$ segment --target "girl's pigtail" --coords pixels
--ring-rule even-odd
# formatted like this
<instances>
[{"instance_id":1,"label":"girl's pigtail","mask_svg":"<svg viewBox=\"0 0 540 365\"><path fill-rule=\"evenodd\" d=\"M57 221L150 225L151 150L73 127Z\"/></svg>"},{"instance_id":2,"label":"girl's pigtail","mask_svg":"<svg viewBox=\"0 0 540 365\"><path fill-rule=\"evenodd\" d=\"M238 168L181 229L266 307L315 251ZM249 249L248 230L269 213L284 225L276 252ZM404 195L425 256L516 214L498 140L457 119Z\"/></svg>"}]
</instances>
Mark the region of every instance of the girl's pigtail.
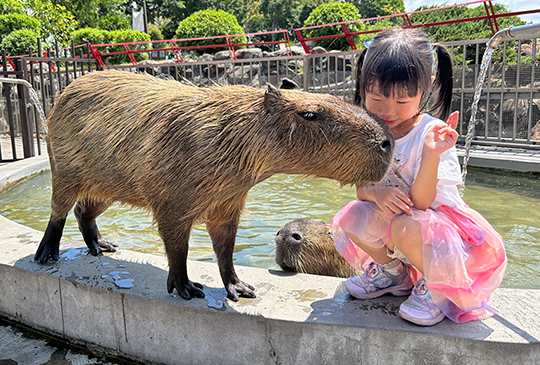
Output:
<instances>
[{"instance_id":1,"label":"girl's pigtail","mask_svg":"<svg viewBox=\"0 0 540 365\"><path fill-rule=\"evenodd\" d=\"M362 98L362 94L360 91L360 82L362 69L365 58L368 49L367 47L363 49L359 55L356 70L357 73L356 78L356 85L354 99L354 104L362 106L363 105Z\"/></svg>"},{"instance_id":2,"label":"girl's pigtail","mask_svg":"<svg viewBox=\"0 0 540 365\"><path fill-rule=\"evenodd\" d=\"M453 68L451 55L446 48L438 44L434 44L435 51L437 55L438 64L436 76L434 83L434 88L438 90L437 97L433 105L430 110L430 112L437 111L437 117L445 122L450 114L451 107L453 83Z\"/></svg>"}]
</instances>

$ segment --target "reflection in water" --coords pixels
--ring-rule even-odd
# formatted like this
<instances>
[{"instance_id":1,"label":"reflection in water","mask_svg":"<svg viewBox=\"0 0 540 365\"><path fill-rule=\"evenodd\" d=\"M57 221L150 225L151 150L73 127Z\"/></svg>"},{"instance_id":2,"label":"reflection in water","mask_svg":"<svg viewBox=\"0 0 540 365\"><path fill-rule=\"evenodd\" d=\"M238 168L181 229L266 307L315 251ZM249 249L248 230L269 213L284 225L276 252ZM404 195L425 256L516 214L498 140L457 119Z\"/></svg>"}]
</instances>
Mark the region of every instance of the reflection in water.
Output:
<instances>
[{"instance_id":1,"label":"reflection in water","mask_svg":"<svg viewBox=\"0 0 540 365\"><path fill-rule=\"evenodd\" d=\"M275 248L274 237L278 230L289 221L299 218L314 218L328 223L336 212L349 201L355 199L354 189L350 186L340 189L337 182L324 179L301 178L289 175L277 175L255 186L249 193L246 210L242 218L236 242L234 257L235 264L267 268L278 268L274 261ZM540 182L539 178L509 174L501 174L474 170L469 172L464 198L471 207L481 213L504 238L509 261L503 287L540 289L540 278L537 274L540 268L540 208ZM98 218L98 224L103 235L123 248L141 252L164 254L163 246L152 222L151 214L116 203ZM10 219L38 230L44 231L49 218L51 189L50 182L50 172L44 172L29 178L0 193L0 213ZM207 261L215 261L210 239L203 225L194 227L190 241L189 259ZM71 212L63 235L82 241L75 218Z\"/></svg>"}]
</instances>

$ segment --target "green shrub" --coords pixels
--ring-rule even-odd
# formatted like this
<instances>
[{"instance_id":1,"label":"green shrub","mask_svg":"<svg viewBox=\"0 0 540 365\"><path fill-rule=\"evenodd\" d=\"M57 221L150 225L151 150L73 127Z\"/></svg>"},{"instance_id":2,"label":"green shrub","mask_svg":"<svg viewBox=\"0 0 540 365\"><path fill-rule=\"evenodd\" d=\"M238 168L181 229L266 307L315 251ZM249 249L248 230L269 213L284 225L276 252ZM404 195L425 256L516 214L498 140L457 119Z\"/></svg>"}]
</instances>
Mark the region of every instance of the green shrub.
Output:
<instances>
[{"instance_id":1,"label":"green shrub","mask_svg":"<svg viewBox=\"0 0 540 365\"><path fill-rule=\"evenodd\" d=\"M110 36L106 33L110 33L101 29L89 28L82 28L71 33L70 36L73 40L76 45L86 44L87 41L93 44L102 44L107 43L106 41Z\"/></svg>"},{"instance_id":2,"label":"green shrub","mask_svg":"<svg viewBox=\"0 0 540 365\"><path fill-rule=\"evenodd\" d=\"M106 43L124 43L144 41L151 41L150 35L145 33L132 30L114 30L116 31L106 32L109 33L110 38ZM127 63L131 63L128 54L122 55L116 55L112 57L111 62L115 64ZM129 48L134 51L139 50L150 49L150 43L142 43L144 44L133 45L129 45ZM148 58L148 53L135 53L135 58L137 62ZM114 52L125 51L124 46L113 46L115 47L110 47L109 52Z\"/></svg>"},{"instance_id":3,"label":"green shrub","mask_svg":"<svg viewBox=\"0 0 540 365\"><path fill-rule=\"evenodd\" d=\"M28 54L29 48L31 46L33 50L37 50L37 37L40 35L34 31L30 29L20 29L12 32L5 36L0 44L0 48L5 49L7 55L12 56L24 55Z\"/></svg>"},{"instance_id":4,"label":"green shrub","mask_svg":"<svg viewBox=\"0 0 540 365\"><path fill-rule=\"evenodd\" d=\"M352 3L329 3L320 5L314 9L304 23L304 27L309 27L319 25L329 24L347 21L358 20L362 18L357 8ZM337 38L333 38L314 41L316 45L329 49L340 50L350 50L350 46L346 37L341 37ZM306 37L309 38L326 36L330 35L343 34L343 30L340 24L335 26L311 29L306 32ZM346 26L352 32L358 32L366 29L365 23L351 23ZM368 38L364 36L355 36L353 39L357 45Z\"/></svg>"},{"instance_id":5,"label":"green shrub","mask_svg":"<svg viewBox=\"0 0 540 365\"><path fill-rule=\"evenodd\" d=\"M15 14L24 14L24 8L21 2L16 0L0 0L0 15Z\"/></svg>"},{"instance_id":6,"label":"green shrub","mask_svg":"<svg viewBox=\"0 0 540 365\"><path fill-rule=\"evenodd\" d=\"M29 29L40 35L40 24L38 20L24 14L10 14L8 15L0 15L0 36L5 36L16 30L25 29Z\"/></svg>"},{"instance_id":7,"label":"green shrub","mask_svg":"<svg viewBox=\"0 0 540 365\"><path fill-rule=\"evenodd\" d=\"M175 35L177 39L208 37L225 35L244 34L243 28L239 25L235 16L222 10L202 10L194 13L180 22ZM177 43L178 46L191 46L202 45L223 44L227 43L225 39L209 39L211 40L187 41ZM198 54L207 53L211 53L227 49L222 47L206 48L195 50ZM247 41L245 36L233 38L233 43L246 43Z\"/></svg>"}]
</instances>

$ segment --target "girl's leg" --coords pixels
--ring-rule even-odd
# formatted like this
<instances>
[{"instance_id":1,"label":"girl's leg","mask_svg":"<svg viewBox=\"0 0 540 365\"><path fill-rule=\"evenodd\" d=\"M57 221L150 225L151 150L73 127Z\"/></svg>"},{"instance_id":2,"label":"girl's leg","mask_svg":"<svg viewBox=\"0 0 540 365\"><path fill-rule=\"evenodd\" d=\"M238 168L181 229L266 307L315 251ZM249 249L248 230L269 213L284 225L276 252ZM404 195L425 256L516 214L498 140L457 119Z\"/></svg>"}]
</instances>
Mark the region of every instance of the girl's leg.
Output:
<instances>
[{"instance_id":1,"label":"girl's leg","mask_svg":"<svg viewBox=\"0 0 540 365\"><path fill-rule=\"evenodd\" d=\"M394 252L395 248L399 249L418 270L423 273L423 244L421 228L421 224L407 215L402 215L397 217L392 221L391 230L391 240L385 245Z\"/></svg>"},{"instance_id":2,"label":"girl's leg","mask_svg":"<svg viewBox=\"0 0 540 365\"><path fill-rule=\"evenodd\" d=\"M381 247L379 248L375 248L371 246L366 244L353 234L344 230L347 235L357 246L373 258L373 260L379 264L385 264L390 263L393 259L387 256L386 250L386 246Z\"/></svg>"},{"instance_id":3,"label":"girl's leg","mask_svg":"<svg viewBox=\"0 0 540 365\"><path fill-rule=\"evenodd\" d=\"M387 243L387 247L392 250L399 249L419 271L423 273L423 244L421 228L421 224L410 217L411 216L402 215L393 220L391 228L392 239ZM432 299L425 279L421 278L416 284L409 298L400 305L399 316L406 320L419 325L426 326L431 326L437 324L445 318L445 314L437 306Z\"/></svg>"},{"instance_id":4,"label":"girl's leg","mask_svg":"<svg viewBox=\"0 0 540 365\"><path fill-rule=\"evenodd\" d=\"M398 296L408 295L412 291L413 284L409 275L409 269L399 260L388 257L386 251L386 246L375 248L362 242L358 237L344 229L348 236L359 248L372 257L375 262L370 264L366 269L363 274L349 278L345 283L346 290L353 296L360 299L369 299L378 297L384 294L389 293Z\"/></svg>"}]
</instances>

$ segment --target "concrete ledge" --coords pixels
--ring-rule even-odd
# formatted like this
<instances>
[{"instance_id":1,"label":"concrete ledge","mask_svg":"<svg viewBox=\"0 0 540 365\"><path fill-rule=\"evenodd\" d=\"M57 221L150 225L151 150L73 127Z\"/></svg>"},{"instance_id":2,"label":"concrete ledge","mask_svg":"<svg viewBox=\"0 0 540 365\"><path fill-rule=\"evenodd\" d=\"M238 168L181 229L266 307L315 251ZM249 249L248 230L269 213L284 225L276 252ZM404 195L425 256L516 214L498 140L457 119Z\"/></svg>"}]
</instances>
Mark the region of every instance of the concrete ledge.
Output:
<instances>
[{"instance_id":1,"label":"concrete ledge","mask_svg":"<svg viewBox=\"0 0 540 365\"><path fill-rule=\"evenodd\" d=\"M531 172L536 173L540 172L540 152L534 151L527 151L516 149L498 148L483 146L475 146L470 150L468 166L470 166L494 169L507 170L517 172ZM465 150L461 145L457 147L460 163L462 163Z\"/></svg>"},{"instance_id":2,"label":"concrete ledge","mask_svg":"<svg viewBox=\"0 0 540 365\"><path fill-rule=\"evenodd\" d=\"M0 314L42 330L53 332L61 336L98 346L111 353L120 352L129 357L148 362L171 364L217 363L222 364L326 364L331 363L354 364L362 363L395 364L427 363L438 364L496 364L507 358L520 364L540 364L540 290L497 289L492 296L491 303L500 313L486 320L457 325L447 319L434 327L422 328L404 321L397 316L398 304L405 299L388 296L373 300L353 300L342 288L343 279L299 274L286 274L278 271L236 266L239 277L256 287L257 299L242 299L237 303L227 301L216 264L190 261L188 267L190 278L203 284L206 298L186 301L166 293L167 262L164 257L121 250L98 257L88 256L82 242L62 241L62 258L56 264L38 265L31 260L43 233L0 217ZM134 286L130 289L120 288L129 284L129 278ZM3 165L0 169L0 180L3 175Z\"/></svg>"}]
</instances>

